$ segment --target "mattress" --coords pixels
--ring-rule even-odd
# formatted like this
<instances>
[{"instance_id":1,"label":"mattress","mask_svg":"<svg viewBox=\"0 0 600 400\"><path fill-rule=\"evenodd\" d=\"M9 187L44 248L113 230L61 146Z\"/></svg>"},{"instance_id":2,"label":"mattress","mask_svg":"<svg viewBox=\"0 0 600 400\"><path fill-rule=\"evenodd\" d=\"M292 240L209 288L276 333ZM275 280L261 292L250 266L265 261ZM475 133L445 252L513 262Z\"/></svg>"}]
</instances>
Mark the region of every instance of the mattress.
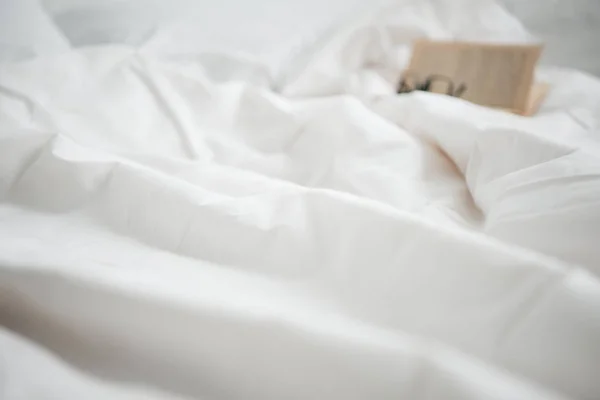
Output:
<instances>
[{"instance_id":1,"label":"mattress","mask_svg":"<svg viewBox=\"0 0 600 400\"><path fill-rule=\"evenodd\" d=\"M524 43L538 40L513 16L492 0L438 0L362 2L265 2L249 8L207 7L207 3L117 2L51 1L7 2L2 28L0 75L0 399L42 399L596 399L600 397L600 207L600 80L583 72L554 66L540 66L536 78L551 85L550 93L535 117L522 117L432 93L395 94L398 72L407 64L413 39L422 37Z\"/></svg>"}]
</instances>

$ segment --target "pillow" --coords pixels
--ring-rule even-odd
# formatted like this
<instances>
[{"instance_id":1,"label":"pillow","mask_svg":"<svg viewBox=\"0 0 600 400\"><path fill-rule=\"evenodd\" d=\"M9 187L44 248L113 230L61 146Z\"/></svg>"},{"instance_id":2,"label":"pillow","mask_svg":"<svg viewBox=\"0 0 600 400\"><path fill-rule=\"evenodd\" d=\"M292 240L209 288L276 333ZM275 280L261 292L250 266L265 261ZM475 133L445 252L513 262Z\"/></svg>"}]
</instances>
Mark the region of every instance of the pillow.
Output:
<instances>
[{"instance_id":1,"label":"pillow","mask_svg":"<svg viewBox=\"0 0 600 400\"><path fill-rule=\"evenodd\" d=\"M18 61L37 56L53 54L69 50L69 43L54 25L49 17L35 0L3 0L0 7L0 62Z\"/></svg>"},{"instance_id":2,"label":"pillow","mask_svg":"<svg viewBox=\"0 0 600 400\"><path fill-rule=\"evenodd\" d=\"M393 0L220 0L165 0L161 1L129 0L94 2L82 0L43 0L44 6L72 45L76 47L105 44L123 44L136 47L147 53L168 57L219 55L220 65L228 59L232 61L217 72L214 61L207 67L222 79L225 71L239 71L248 60L254 70L257 62L266 65L271 73L276 71L289 52L312 42L325 30L367 9L388 3Z\"/></svg>"}]
</instances>

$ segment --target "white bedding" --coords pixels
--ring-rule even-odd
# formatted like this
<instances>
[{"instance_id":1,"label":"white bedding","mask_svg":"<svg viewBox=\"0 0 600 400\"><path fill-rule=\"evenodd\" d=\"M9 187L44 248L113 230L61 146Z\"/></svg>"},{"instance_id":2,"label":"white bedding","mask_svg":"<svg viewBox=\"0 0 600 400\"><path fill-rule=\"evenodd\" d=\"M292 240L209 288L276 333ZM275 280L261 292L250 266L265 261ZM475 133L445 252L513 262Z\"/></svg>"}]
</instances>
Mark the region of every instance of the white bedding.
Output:
<instances>
[{"instance_id":1,"label":"white bedding","mask_svg":"<svg viewBox=\"0 0 600 400\"><path fill-rule=\"evenodd\" d=\"M540 69L538 78L553 85L549 97L536 117L525 118L428 93L393 94L398 70L406 63L412 39L420 36L520 42L533 40L516 20L491 1L414 0L361 12L336 29L328 29L325 17L318 27L242 53L243 41L222 42L223 54L194 40L178 41L194 27L180 23L154 33L79 45L66 33L63 2L47 1L35 18L57 35L31 33L4 53L0 76L0 400L57 399L511 399L600 399L600 80L582 73L554 68ZM288 43L302 44L291 52Z\"/></svg>"}]
</instances>

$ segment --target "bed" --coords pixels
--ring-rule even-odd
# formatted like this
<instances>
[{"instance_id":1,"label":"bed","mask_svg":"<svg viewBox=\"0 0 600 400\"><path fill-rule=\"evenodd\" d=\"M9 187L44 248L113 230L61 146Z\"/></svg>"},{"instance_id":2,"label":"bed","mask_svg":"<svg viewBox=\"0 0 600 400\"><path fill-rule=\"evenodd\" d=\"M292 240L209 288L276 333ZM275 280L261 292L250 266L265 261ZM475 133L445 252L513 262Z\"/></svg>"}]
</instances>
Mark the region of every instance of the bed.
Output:
<instances>
[{"instance_id":1,"label":"bed","mask_svg":"<svg viewBox=\"0 0 600 400\"><path fill-rule=\"evenodd\" d=\"M5 400L40 399L458 399L600 399L600 81L593 74L548 64L566 64L594 71L598 58L560 58L564 46L542 31L552 51L535 76L552 87L537 115L525 118L432 93L395 94L398 72L407 64L412 41L420 37L524 43L540 40L500 4L489 0L270 1L169 2L54 0L5 1L0 17L0 397ZM526 10L509 1L512 11Z\"/></svg>"}]
</instances>

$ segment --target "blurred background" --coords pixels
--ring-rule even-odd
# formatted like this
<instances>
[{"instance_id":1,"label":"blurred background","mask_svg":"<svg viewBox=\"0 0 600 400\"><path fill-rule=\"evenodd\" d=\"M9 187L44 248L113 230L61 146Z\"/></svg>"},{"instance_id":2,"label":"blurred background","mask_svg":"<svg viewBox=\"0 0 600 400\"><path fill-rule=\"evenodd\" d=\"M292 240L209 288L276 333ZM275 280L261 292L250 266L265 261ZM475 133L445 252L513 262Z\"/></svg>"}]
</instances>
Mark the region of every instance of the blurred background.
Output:
<instances>
[{"instance_id":1,"label":"blurred background","mask_svg":"<svg viewBox=\"0 0 600 400\"><path fill-rule=\"evenodd\" d=\"M519 18L531 32L542 38L546 43L542 63L547 64L574 67L600 76L600 0L501 0L508 10Z\"/></svg>"},{"instance_id":2,"label":"blurred background","mask_svg":"<svg viewBox=\"0 0 600 400\"><path fill-rule=\"evenodd\" d=\"M393 2L390 0L196 0L0 0L0 60L11 60L25 58L34 54L52 53L68 47L111 42L137 45L150 40L152 46L160 46L161 40L173 47L172 52L185 52L189 46L216 51L223 48L240 47L259 53L265 53L264 43L276 43L280 52L292 51L292 47L300 45L315 38L334 21L356 14L363 8ZM546 42L542 63L576 68L600 76L600 0L498 0L522 21L530 31ZM176 26L176 17L194 18L193 29L184 24L169 29L170 35L177 35L178 41L156 34L159 25L171 23ZM277 59L282 54L260 54ZM288 38L302 38L295 41Z\"/></svg>"}]
</instances>

